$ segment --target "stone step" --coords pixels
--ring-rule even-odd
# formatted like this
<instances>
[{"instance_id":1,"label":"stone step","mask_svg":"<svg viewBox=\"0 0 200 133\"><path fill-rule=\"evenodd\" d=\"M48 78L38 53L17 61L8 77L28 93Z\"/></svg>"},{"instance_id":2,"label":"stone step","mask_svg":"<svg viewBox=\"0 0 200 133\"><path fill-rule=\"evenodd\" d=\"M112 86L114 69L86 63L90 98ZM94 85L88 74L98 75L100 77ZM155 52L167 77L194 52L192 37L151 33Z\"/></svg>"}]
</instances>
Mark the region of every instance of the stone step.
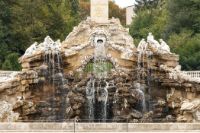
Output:
<instances>
[{"instance_id":1,"label":"stone step","mask_svg":"<svg viewBox=\"0 0 200 133\"><path fill-rule=\"evenodd\" d=\"M180 132L200 132L200 123L141 123L143 124L137 123L110 123L79 123L75 122L61 123L46 123L43 122L39 123L0 123L0 132L50 132L98 132Z\"/></svg>"}]
</instances>

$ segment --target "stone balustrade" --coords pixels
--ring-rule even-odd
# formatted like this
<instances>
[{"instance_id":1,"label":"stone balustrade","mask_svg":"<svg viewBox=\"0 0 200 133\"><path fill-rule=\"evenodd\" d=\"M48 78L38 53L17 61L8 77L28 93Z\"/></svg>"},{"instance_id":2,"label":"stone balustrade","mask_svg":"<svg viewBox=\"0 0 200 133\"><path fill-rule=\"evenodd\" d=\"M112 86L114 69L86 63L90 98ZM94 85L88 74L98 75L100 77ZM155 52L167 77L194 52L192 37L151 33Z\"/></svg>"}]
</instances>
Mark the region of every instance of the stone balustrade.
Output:
<instances>
[{"instance_id":1,"label":"stone balustrade","mask_svg":"<svg viewBox=\"0 0 200 133\"><path fill-rule=\"evenodd\" d=\"M200 78L200 71L184 71L185 73L193 78Z\"/></svg>"}]
</instances>

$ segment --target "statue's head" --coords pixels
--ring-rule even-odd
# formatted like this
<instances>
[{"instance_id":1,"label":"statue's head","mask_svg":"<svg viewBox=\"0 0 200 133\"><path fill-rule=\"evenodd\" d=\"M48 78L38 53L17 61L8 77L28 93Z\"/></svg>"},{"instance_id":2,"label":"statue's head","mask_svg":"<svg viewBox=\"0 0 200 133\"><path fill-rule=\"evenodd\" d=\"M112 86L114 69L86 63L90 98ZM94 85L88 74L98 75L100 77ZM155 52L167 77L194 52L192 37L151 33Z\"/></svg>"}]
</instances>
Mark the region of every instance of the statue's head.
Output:
<instances>
[{"instance_id":1,"label":"statue's head","mask_svg":"<svg viewBox=\"0 0 200 133\"><path fill-rule=\"evenodd\" d=\"M159 39L160 42L163 42L163 39Z\"/></svg>"}]
</instances>

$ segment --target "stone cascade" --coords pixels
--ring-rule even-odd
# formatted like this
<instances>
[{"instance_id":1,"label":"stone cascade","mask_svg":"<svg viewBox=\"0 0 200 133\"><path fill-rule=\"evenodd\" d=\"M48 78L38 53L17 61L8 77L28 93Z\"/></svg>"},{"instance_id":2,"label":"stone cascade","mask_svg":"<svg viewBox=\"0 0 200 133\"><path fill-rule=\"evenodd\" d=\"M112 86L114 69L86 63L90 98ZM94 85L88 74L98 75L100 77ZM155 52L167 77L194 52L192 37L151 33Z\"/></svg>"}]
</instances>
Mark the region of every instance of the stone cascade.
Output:
<instances>
[{"instance_id":1,"label":"stone cascade","mask_svg":"<svg viewBox=\"0 0 200 133\"><path fill-rule=\"evenodd\" d=\"M147 39L142 39L137 48L133 43L133 38L129 35L128 30L121 25L118 19L111 18L107 23L96 23L89 18L83 21L76 27L73 30L62 43L58 39L55 43L48 35L41 44L35 43L28 48L25 53L19 60L22 65L22 71L12 76L7 80L0 82L0 101L4 101L12 107L8 112L9 116L13 115L13 111L19 114L18 121L46 121L53 122L57 121L61 122L66 121L70 121L75 119L81 122L110 122L108 121L141 123L146 122L199 122L200 102L199 104L200 94L200 83L199 79L192 78L182 72L179 63L179 56L170 52L169 46L161 38L158 42L150 32ZM103 62L107 62L113 65L109 70L104 69ZM89 65L92 71L85 72L85 69ZM16 121L18 117L15 117L11 120ZM0 116L6 115L4 113L0 112Z\"/></svg>"},{"instance_id":2,"label":"stone cascade","mask_svg":"<svg viewBox=\"0 0 200 133\"><path fill-rule=\"evenodd\" d=\"M67 101L67 96L68 90L67 92L65 84L67 84L67 80L64 78L62 64L62 57L61 55L59 46L60 44L54 47L56 48L51 49L45 53L44 58L43 66L47 66L42 68L41 70L43 74L41 74L45 77L46 81L44 84L51 85L52 87L51 93L47 93L47 103L41 111L40 109L41 116L45 116L47 112L45 111L48 110L50 117L47 114L47 118L43 118L44 120L57 121L64 121L65 119L65 111L67 107L68 102ZM43 107L43 105L46 103L42 102L41 106L39 103L38 107L39 106L38 108Z\"/></svg>"},{"instance_id":3,"label":"stone cascade","mask_svg":"<svg viewBox=\"0 0 200 133\"><path fill-rule=\"evenodd\" d=\"M70 118L72 119L75 117L78 121L83 122L110 122L108 121L125 122L130 121L140 122L140 119L143 117L142 112L143 109L140 106L143 101L143 96L132 84L132 75L125 73L120 73L116 72L108 73L107 78L99 79L92 80L90 74L87 78L83 79L80 77L73 78L69 83L71 89L72 87L72 91L69 95L69 97L72 109L71 108ZM85 91L85 86L89 87L91 93L88 93L86 89ZM106 97L104 89L108 91L108 97ZM88 106L90 102L92 105ZM103 104L107 103L106 106Z\"/></svg>"}]
</instances>

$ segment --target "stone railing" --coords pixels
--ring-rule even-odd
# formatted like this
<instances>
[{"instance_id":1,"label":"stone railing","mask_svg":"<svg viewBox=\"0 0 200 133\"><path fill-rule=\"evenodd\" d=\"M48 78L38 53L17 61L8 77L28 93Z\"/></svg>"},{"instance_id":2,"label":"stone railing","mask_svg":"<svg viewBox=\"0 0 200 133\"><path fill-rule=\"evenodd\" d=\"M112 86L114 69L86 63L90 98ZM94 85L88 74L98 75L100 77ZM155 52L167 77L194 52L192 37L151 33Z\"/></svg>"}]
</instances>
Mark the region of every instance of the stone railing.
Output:
<instances>
[{"instance_id":1,"label":"stone railing","mask_svg":"<svg viewBox=\"0 0 200 133\"><path fill-rule=\"evenodd\" d=\"M200 71L184 71L185 73L193 78L200 78Z\"/></svg>"},{"instance_id":2,"label":"stone railing","mask_svg":"<svg viewBox=\"0 0 200 133\"><path fill-rule=\"evenodd\" d=\"M10 77L11 74L15 73L19 73L19 71L0 71L0 77Z\"/></svg>"}]
</instances>

